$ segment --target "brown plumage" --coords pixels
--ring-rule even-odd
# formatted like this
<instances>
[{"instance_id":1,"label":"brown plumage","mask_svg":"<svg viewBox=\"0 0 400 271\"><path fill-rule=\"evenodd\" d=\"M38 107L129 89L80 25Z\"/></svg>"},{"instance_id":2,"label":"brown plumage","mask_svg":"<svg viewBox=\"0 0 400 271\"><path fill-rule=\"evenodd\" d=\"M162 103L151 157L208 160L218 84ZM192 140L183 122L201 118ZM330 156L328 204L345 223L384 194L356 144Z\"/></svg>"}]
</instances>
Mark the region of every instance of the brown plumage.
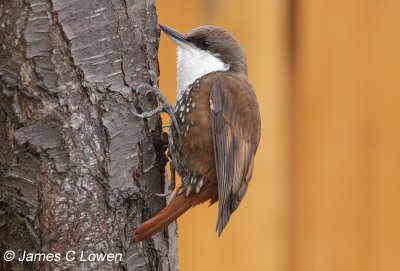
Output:
<instances>
[{"instance_id":1,"label":"brown plumage","mask_svg":"<svg viewBox=\"0 0 400 271\"><path fill-rule=\"evenodd\" d=\"M180 129L180 136L172 126L169 137L169 149L174 167L182 178L182 185L167 206L158 214L138 227L134 232L134 238L138 241L145 240L164 228L190 208L209 200L211 204L219 200L219 208L217 226L217 232L219 236L227 224L231 215L238 207L247 190L252 175L254 164L254 158L260 139L260 117L258 105L255 93L247 78L247 68L243 51L235 38L230 34L220 28L207 26L206 28L199 28L184 36L185 41L199 47L203 39L210 39L214 47L208 47L207 51L215 54L229 65L229 70L211 72L202 76L192 83L179 97L175 106L174 110ZM231 48L241 48L235 51ZM215 37L223 37L222 40Z\"/></svg>"}]
</instances>

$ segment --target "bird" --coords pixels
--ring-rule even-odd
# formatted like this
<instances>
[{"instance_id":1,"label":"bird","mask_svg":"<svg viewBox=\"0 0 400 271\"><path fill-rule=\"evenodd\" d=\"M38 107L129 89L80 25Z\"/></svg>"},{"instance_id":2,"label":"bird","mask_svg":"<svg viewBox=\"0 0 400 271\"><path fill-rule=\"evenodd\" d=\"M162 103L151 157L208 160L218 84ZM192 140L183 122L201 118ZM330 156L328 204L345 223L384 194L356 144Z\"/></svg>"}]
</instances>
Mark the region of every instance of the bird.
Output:
<instances>
[{"instance_id":1,"label":"bird","mask_svg":"<svg viewBox=\"0 0 400 271\"><path fill-rule=\"evenodd\" d=\"M209 25L201 26L183 34L169 27L160 24L161 30L177 44L177 100L172 112L178 125L172 125L168 135L168 152L171 159L171 168L173 176L177 172L181 177L182 183L165 208L153 217L133 230L133 236L136 241L146 240L166 227L189 209L199 204L209 201L210 205L218 202L218 214L216 230L219 237L229 221L232 214L237 208L245 195L252 177L255 155L259 144L261 131L261 121L258 102L254 89L249 81L246 57L243 49L239 42L231 33L220 27Z\"/></svg>"}]
</instances>

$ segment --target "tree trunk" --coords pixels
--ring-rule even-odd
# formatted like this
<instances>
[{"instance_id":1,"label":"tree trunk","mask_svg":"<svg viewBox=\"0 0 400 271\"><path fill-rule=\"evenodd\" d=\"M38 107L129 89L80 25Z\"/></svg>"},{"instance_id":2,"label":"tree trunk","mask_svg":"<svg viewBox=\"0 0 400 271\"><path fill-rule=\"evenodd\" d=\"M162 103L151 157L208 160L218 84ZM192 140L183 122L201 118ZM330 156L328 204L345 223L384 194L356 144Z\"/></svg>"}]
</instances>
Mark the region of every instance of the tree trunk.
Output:
<instances>
[{"instance_id":1,"label":"tree trunk","mask_svg":"<svg viewBox=\"0 0 400 271\"><path fill-rule=\"evenodd\" d=\"M159 116L145 120L135 117L130 110L139 112L153 109L157 104L154 95L138 95L135 90L142 83L157 84L158 72L157 50L159 34L154 0L0 0L0 253L2 258L0 269L29 270L177 270L176 233L175 224L143 244L132 242L132 229L165 206L167 200L153 195L164 191L164 168L166 160L159 138L162 128ZM17 257L22 257L24 253L36 253L32 259L4 261L5 253L8 249L14 251ZM91 255L105 255L109 253L116 258L110 261L90 260Z\"/></svg>"}]
</instances>

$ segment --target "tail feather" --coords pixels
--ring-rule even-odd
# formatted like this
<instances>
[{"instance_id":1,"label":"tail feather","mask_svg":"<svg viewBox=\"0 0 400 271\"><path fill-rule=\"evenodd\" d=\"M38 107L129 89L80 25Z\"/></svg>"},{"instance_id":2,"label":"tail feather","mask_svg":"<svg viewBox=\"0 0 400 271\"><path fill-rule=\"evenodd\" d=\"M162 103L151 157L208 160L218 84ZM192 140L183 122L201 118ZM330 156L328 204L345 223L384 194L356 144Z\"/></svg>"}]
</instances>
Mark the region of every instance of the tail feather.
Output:
<instances>
[{"instance_id":1,"label":"tail feather","mask_svg":"<svg viewBox=\"0 0 400 271\"><path fill-rule=\"evenodd\" d=\"M168 205L155 216L149 220L143 223L137 228L133 231L134 239L139 242L147 239L156 233L160 231L171 223L190 208L195 205L196 197L193 195L185 196L183 193L175 196Z\"/></svg>"},{"instance_id":2,"label":"tail feather","mask_svg":"<svg viewBox=\"0 0 400 271\"><path fill-rule=\"evenodd\" d=\"M196 194L194 190L187 197L185 193L177 194L174 197L167 206L156 215L154 217L143 223L137 228L133 232L133 237L137 242L143 241L149 238L155 234L163 229L179 217L189 209L195 206L208 200L211 201L210 205L216 202L218 197L217 190L217 182L207 182L207 185ZM209 176L209 180L213 180L215 177L215 172L212 172Z\"/></svg>"}]
</instances>

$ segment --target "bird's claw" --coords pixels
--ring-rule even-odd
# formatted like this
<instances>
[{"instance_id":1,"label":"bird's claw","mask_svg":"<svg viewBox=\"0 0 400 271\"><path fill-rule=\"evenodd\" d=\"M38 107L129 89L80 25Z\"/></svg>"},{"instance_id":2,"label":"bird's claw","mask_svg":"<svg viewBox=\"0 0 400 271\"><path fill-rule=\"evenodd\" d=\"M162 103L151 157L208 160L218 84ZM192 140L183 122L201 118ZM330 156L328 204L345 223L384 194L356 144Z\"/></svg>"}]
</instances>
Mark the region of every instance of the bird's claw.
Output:
<instances>
[{"instance_id":1,"label":"bird's claw","mask_svg":"<svg viewBox=\"0 0 400 271\"><path fill-rule=\"evenodd\" d=\"M156 196L161 197L166 197L170 195L173 191L171 190L172 191L168 191L164 193L155 193Z\"/></svg>"},{"instance_id":2,"label":"bird's claw","mask_svg":"<svg viewBox=\"0 0 400 271\"><path fill-rule=\"evenodd\" d=\"M156 193L155 195L160 197L164 197L168 196L172 193L175 188L175 182L176 181L172 180L167 189L168 191L164 193Z\"/></svg>"},{"instance_id":3,"label":"bird's claw","mask_svg":"<svg viewBox=\"0 0 400 271\"><path fill-rule=\"evenodd\" d=\"M131 109L131 108L129 109L133 115L134 115L141 118L148 118L154 116L156 114L158 114L162 112L162 108L160 106L158 107L157 108L150 111L146 111L141 113L138 113Z\"/></svg>"},{"instance_id":4,"label":"bird's claw","mask_svg":"<svg viewBox=\"0 0 400 271\"><path fill-rule=\"evenodd\" d=\"M136 89L136 91L137 93L146 95L151 92L153 88L150 84L146 83L141 83ZM143 88L147 90L144 92Z\"/></svg>"},{"instance_id":5,"label":"bird's claw","mask_svg":"<svg viewBox=\"0 0 400 271\"><path fill-rule=\"evenodd\" d=\"M168 101L166 97L158 88L159 87L153 87L146 83L142 83L136 88L136 92L140 93L138 94L143 94L143 89L147 87L146 93L145 91L144 95L146 95L152 92L156 95L158 103L160 104L157 108L147 112L140 113L134 112L132 109L131 112L136 116L142 118L148 118L156 114L163 112L167 113L170 117L173 124L178 134L180 134L180 131L179 126L171 105Z\"/></svg>"},{"instance_id":6,"label":"bird's claw","mask_svg":"<svg viewBox=\"0 0 400 271\"><path fill-rule=\"evenodd\" d=\"M160 197L164 197L168 196L172 193L176 186L175 175L175 169L171 161L170 165L171 175L171 180L170 184L169 184L167 189L168 191L164 193L158 194L154 194Z\"/></svg>"}]
</instances>

